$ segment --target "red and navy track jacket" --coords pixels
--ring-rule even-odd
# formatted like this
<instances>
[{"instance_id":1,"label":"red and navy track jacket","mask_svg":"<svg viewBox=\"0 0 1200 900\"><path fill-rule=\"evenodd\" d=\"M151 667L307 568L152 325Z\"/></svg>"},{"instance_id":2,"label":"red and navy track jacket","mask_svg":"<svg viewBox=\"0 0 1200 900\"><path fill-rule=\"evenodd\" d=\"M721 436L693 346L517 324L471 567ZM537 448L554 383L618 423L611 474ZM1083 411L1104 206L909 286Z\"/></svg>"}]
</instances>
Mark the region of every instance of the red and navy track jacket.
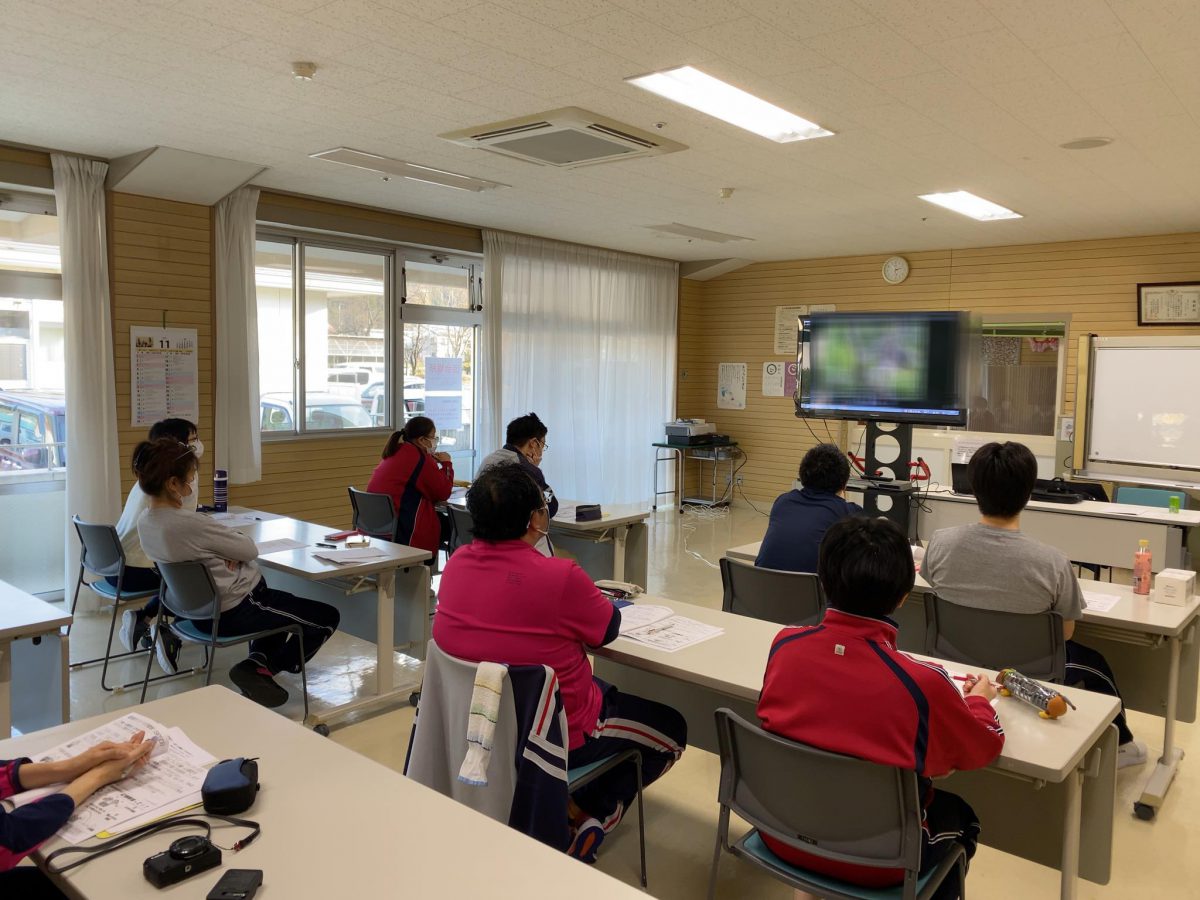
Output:
<instances>
[{"instance_id":1,"label":"red and navy track jacket","mask_svg":"<svg viewBox=\"0 0 1200 900\"><path fill-rule=\"evenodd\" d=\"M74 811L75 805L71 797L63 793L54 793L11 812L0 809L0 873L11 869L25 856L50 837L63 826ZM20 767L29 760L25 758L12 761L0 761L0 800L24 790L20 781Z\"/></svg>"},{"instance_id":2,"label":"red and navy track jacket","mask_svg":"<svg viewBox=\"0 0 1200 900\"><path fill-rule=\"evenodd\" d=\"M964 696L959 687L940 666L916 660L896 649L897 628L892 621L856 616L830 608L818 626L784 628L773 640L757 711L765 730L818 748L916 772L925 779L983 767L997 758L1004 744L1004 732L990 703L982 697ZM798 864L823 870L808 854L795 855L776 841L767 841L772 850Z\"/></svg>"}]
</instances>

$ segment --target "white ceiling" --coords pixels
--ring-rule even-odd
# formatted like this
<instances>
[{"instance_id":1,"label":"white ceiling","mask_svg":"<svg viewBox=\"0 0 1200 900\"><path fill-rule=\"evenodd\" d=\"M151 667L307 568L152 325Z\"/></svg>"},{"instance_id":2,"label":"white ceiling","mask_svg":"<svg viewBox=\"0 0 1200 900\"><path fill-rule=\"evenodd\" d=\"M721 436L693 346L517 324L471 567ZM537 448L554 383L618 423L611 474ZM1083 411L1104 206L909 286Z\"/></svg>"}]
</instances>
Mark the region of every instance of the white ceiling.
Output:
<instances>
[{"instance_id":1,"label":"white ceiling","mask_svg":"<svg viewBox=\"0 0 1200 900\"><path fill-rule=\"evenodd\" d=\"M720 245L654 235L640 226L673 221L756 239L736 246L742 258L773 259L1046 241L1200 229L1200 1L1192 0L361 0L0 0L0 140L114 157L161 145L267 165L255 183L273 188L680 259L721 256ZM647 129L665 121L663 133L691 148L672 155L563 171L524 163L441 141L440 133L571 104ZM622 83L625 76L681 64L695 65L838 132L835 137L778 146ZM377 176L309 159L307 154L341 145L490 179L512 187L474 195ZM1022 220L978 223L918 201L916 194L963 188L1024 213ZM1109 148L1082 152L1060 150L1059 143L1096 134L1117 139ZM321 66L314 84L293 83L288 63L304 59ZM731 200L718 199L721 186L737 189Z\"/></svg>"}]
</instances>

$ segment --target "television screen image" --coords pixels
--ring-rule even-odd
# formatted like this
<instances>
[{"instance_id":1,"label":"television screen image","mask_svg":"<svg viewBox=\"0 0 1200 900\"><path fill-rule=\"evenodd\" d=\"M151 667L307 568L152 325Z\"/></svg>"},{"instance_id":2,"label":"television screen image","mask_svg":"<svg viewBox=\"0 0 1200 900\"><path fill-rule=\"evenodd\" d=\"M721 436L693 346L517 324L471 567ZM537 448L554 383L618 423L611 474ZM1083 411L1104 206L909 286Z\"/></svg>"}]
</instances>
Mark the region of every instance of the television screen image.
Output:
<instances>
[{"instance_id":1,"label":"television screen image","mask_svg":"<svg viewBox=\"0 0 1200 900\"><path fill-rule=\"evenodd\" d=\"M932 311L893 313L824 313L811 315L802 322L798 352L799 381L796 405L797 416L950 425L966 424L965 369L968 356L969 317L965 313Z\"/></svg>"}]
</instances>

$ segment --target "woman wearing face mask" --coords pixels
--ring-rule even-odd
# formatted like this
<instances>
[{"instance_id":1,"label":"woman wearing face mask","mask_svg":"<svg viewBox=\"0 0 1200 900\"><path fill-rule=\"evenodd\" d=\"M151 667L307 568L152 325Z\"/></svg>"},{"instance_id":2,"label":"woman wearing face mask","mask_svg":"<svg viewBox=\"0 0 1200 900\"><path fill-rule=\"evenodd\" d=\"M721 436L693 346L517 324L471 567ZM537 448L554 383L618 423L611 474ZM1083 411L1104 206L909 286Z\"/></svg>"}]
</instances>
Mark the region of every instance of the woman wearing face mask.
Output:
<instances>
[{"instance_id":1,"label":"woman wearing face mask","mask_svg":"<svg viewBox=\"0 0 1200 900\"><path fill-rule=\"evenodd\" d=\"M339 613L334 607L268 587L255 562L258 553L254 540L189 509L187 505L198 463L193 449L170 438L140 444L135 451L139 484L149 499L149 506L139 519L138 532L144 552L157 563L200 561L207 567L217 591L221 611L218 634L239 634L295 624L302 625L304 657L307 662L338 627ZM284 633L250 642L250 656L230 669L230 679L247 697L267 707L278 707L287 701L288 691L273 679L279 671L300 672L300 647L293 635ZM194 623L201 632L211 632L212 620L198 620Z\"/></svg>"},{"instance_id":2,"label":"woman wearing face mask","mask_svg":"<svg viewBox=\"0 0 1200 900\"><path fill-rule=\"evenodd\" d=\"M367 491L390 495L399 519L398 542L436 553L443 536L443 523L434 506L448 499L453 488L454 475L450 455L436 452L438 437L435 423L429 417L417 416L405 422L403 429L393 432L384 448L381 461L376 467L367 485Z\"/></svg>"},{"instance_id":3,"label":"woman wearing face mask","mask_svg":"<svg viewBox=\"0 0 1200 900\"><path fill-rule=\"evenodd\" d=\"M136 481L130 491L116 529L125 554L126 566L121 588L124 593L159 589L160 580L151 561L142 549L137 530L137 521L150 504L147 497ZM129 609L123 613L119 634L125 649L130 652L150 645L150 627L158 616L159 603L156 596L141 609ZM196 425L186 419L168 418L154 424L148 434L148 441L169 438L192 447L197 458L203 455L204 447L199 439ZM175 656L178 646L175 640L157 644L157 658L165 673L173 674L177 671ZM186 501L187 508L194 511L197 505L197 484L193 482L191 492ZM132 468L136 476L138 467L138 458L135 452ZM105 579L115 588L117 584L116 576L109 576Z\"/></svg>"}]
</instances>

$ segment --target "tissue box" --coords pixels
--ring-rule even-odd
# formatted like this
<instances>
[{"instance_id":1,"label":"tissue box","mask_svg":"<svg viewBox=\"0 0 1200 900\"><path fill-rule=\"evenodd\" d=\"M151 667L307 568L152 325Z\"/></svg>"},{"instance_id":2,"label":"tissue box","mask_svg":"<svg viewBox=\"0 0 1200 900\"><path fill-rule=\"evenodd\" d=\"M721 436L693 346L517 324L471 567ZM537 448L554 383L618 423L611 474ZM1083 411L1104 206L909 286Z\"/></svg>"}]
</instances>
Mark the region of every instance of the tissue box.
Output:
<instances>
[{"instance_id":1,"label":"tissue box","mask_svg":"<svg viewBox=\"0 0 1200 900\"><path fill-rule=\"evenodd\" d=\"M1187 604L1194 595L1196 572L1179 569L1164 569L1155 576L1152 597L1154 601L1169 605L1182 606Z\"/></svg>"}]
</instances>

